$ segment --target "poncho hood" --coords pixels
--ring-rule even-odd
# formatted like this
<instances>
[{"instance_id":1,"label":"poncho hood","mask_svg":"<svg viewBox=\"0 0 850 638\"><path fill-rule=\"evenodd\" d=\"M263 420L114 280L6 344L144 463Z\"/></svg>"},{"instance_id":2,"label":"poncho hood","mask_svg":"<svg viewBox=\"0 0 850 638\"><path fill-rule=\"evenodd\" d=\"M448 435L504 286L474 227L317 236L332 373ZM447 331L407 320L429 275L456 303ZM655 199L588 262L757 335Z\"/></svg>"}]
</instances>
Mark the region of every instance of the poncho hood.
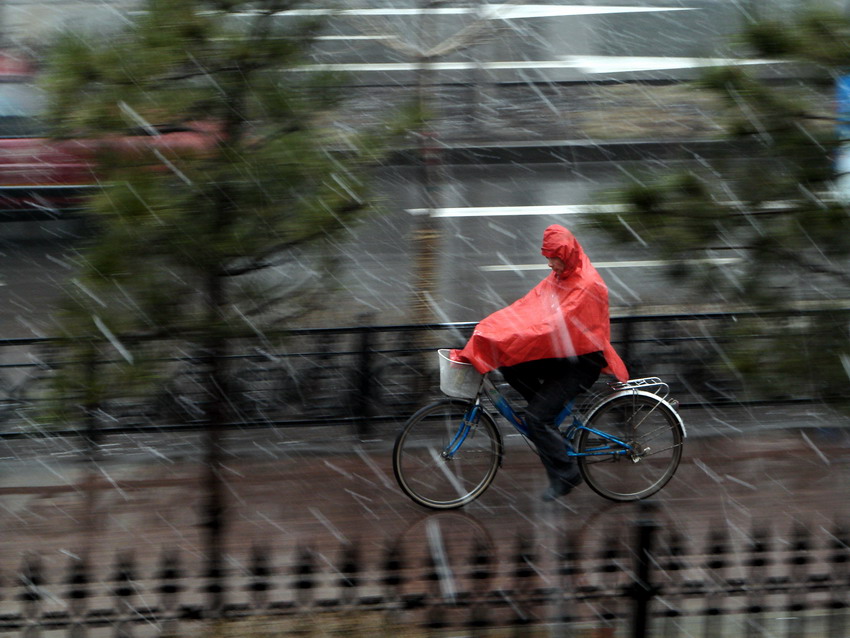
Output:
<instances>
[{"instance_id":1,"label":"poncho hood","mask_svg":"<svg viewBox=\"0 0 850 638\"><path fill-rule=\"evenodd\" d=\"M578 241L568 229L558 225L550 225L544 232L541 252L544 257L549 258L557 257L565 263L565 268L562 278L568 277L581 265L583 255L587 259Z\"/></svg>"},{"instance_id":2,"label":"poncho hood","mask_svg":"<svg viewBox=\"0 0 850 638\"><path fill-rule=\"evenodd\" d=\"M542 253L546 258L558 257L566 266L560 277L553 271L526 295L507 307L495 312L480 322L463 350L453 352L454 358L471 363L481 373L501 367L545 358L567 358L599 351L603 352L608 366L602 371L623 381L629 379L626 367L610 343L610 325L607 287L571 232L561 225L551 225L544 232Z\"/></svg>"}]
</instances>

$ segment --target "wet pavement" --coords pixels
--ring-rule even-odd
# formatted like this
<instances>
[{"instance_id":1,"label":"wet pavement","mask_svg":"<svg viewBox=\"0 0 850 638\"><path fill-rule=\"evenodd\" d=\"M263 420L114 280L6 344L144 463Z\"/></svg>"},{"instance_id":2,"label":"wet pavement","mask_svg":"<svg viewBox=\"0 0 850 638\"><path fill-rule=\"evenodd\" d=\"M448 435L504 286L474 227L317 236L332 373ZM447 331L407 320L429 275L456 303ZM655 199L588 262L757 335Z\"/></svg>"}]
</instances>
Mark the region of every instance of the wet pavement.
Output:
<instances>
[{"instance_id":1,"label":"wet pavement","mask_svg":"<svg viewBox=\"0 0 850 638\"><path fill-rule=\"evenodd\" d=\"M538 500L545 480L537 458L516 438L509 437L506 458L493 486L478 501L457 512L433 513L410 502L395 485L390 459L396 423L360 439L347 426L277 430L248 430L227 434L225 473L226 552L230 571L244 571L254 546L272 547L281 565L291 564L299 547L310 546L330 561L348 544L358 543L373 563L386 548L401 544L423 550L436 523L447 537L480 540L507 556L521 535L535 539L539 547L552 548L563 533L575 533L584 552L596 551L609 530L622 528L640 516L639 505L609 503L584 486L552 505ZM85 461L82 442L73 438L0 442L0 608L14 608L15 573L27 556L40 556L50 588L63 589L64 569L73 557L83 557L105 578L121 553L133 553L144 576L154 574L164 551L179 551L189 573L199 574L204 552L203 439L201 433L165 433L147 436L120 435L105 440L94 463ZM816 406L765 406L748 410L719 408L683 414L691 435L677 477L653 499L663 528L680 532L695 545L704 544L712 529L721 528L743 543L752 528L765 523L783 535L796 526L827 528L850 517L846 486L850 485L850 423L847 416ZM448 145L571 142L712 140L720 137L724 115L721 105L711 96L685 85L601 84L572 85L445 86L432 96L437 140ZM371 87L351 100L336 122L343 127L366 127L414 95L410 88ZM31 310L44 304L30 298Z\"/></svg>"},{"instance_id":2,"label":"wet pavement","mask_svg":"<svg viewBox=\"0 0 850 638\"><path fill-rule=\"evenodd\" d=\"M396 424L378 428L366 440L354 436L347 426L234 432L226 436L225 486L228 569L243 572L253 546L271 547L282 564L291 564L298 548L308 546L330 561L349 543L362 547L365 562L376 563L385 548L401 543L422 549L428 545L428 528L436 523L448 537L481 540L508 555L520 536L536 539L537 547L551 548L564 533L576 534L584 551L593 552L608 532L629 524L639 516L639 505L607 502L584 486L553 505L538 500L545 483L538 461L517 436L507 436L506 458L493 486L478 501L459 511L435 513L414 505L398 490L392 474L391 451ZM201 433L165 433L148 436L120 435L106 440L95 463L83 463L82 442L70 439L7 441L0 444L0 588L15 584L12 575L27 556L38 555L50 580L58 580L72 557L82 557L105 575L121 554L132 553L147 576L153 575L165 551L177 551L184 557L187 572L200 573L203 553L203 442ZM691 428L682 464L672 482L652 500L664 529L678 531L698 547L716 527L730 533L734 542L744 542L752 528L765 523L783 535L795 527L828 528L850 517L846 488L850 483L850 434L846 416L812 407L733 410L684 414ZM796 421L809 427L778 428L783 411L786 423Z\"/></svg>"}]
</instances>

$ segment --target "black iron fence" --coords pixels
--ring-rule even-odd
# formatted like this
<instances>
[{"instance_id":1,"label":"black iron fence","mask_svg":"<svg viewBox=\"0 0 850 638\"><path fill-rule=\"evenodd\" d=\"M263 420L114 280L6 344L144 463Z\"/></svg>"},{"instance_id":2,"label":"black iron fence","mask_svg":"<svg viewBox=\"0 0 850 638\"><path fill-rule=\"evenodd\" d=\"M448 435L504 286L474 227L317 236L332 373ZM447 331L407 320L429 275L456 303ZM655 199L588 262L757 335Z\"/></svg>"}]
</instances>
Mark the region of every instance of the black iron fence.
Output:
<instances>
[{"instance_id":1,"label":"black iron fence","mask_svg":"<svg viewBox=\"0 0 850 638\"><path fill-rule=\"evenodd\" d=\"M542 528L520 531L512 547L488 541L486 535L461 533L434 544L428 534L412 544L406 536L383 543L345 544L335 551L301 546L289 556L283 548L227 546L223 536L206 540L202 549L179 554L166 547L161 557L123 552L114 557L68 550L68 567L59 574L22 548L20 566L0 565L0 632L26 636L175 635L197 623L224 618L232 622L273 622L287 633L308 633L307 627L341 621L372 625L362 635L397 635L399 627L417 627L424 633L522 634L533 628L558 628L558 636L848 636L848 531L839 520L830 527L719 529L703 539L685 538L672 527L662 529L649 509L629 526L594 531L592 544L570 532L540 540ZM246 340L231 350L228 397L240 425L330 424L351 421L360 425L408 414L414 404L437 392L433 348L462 345L474 326L470 323L432 326L387 326L295 331L278 339ZM756 329L763 316L720 314L614 318L614 340L634 375L665 376L682 403L760 400L759 394L735 373L734 358L760 335ZM196 353L178 350L175 344L159 341L144 350L167 373L136 385L121 377L113 360L93 360L92 379L108 377L111 393L89 416L104 430L203 426L204 384L198 382ZM51 395L50 375L70 364L54 339L5 340L0 347L6 437L27 436L50 425L44 405L80 401L70 389ZM784 400L808 400L816 389L801 383L779 391ZM769 317L770 322L787 322L803 333L815 314ZM210 501L209 511L221 515L221 503ZM143 359L135 358L133 367L144 369ZM247 627L231 635L253 635Z\"/></svg>"},{"instance_id":2,"label":"black iron fence","mask_svg":"<svg viewBox=\"0 0 850 638\"><path fill-rule=\"evenodd\" d=\"M369 326L304 330L234 341L228 363L229 400L233 421L241 426L354 423L368 429L369 423L410 413L415 406L439 392L435 348L463 346L475 325L471 323L429 325ZM822 395L812 376L799 373L793 385L755 376L744 380L738 368L753 368L759 342L769 337L759 328L769 322L775 336L777 325L787 325L796 338L817 339L816 329L807 334L806 327L821 320L825 313L762 314L744 313L621 316L612 318L612 339L628 365L632 377L661 376L683 406L761 401L807 401ZM201 356L182 345L158 339L128 367L144 369L144 364L157 364L156 375L121 375L115 365L124 363L115 350L113 361L107 357L91 362L91 377L110 387L91 415L103 429L184 426L202 423L206 389L201 378ZM0 339L0 430L12 437L16 432L75 427L52 417L51 404L70 407L84 401L70 386L60 395L50 382L52 375L70 363L55 339ZM819 344L801 344L815 349Z\"/></svg>"},{"instance_id":3,"label":"black iron fence","mask_svg":"<svg viewBox=\"0 0 850 638\"><path fill-rule=\"evenodd\" d=\"M128 551L116 556L113 564L96 569L70 551L66 569L48 574L37 557L25 557L18 570L7 570L0 581L0 632L25 636L50 635L83 636L100 627L111 631L91 635L146 636L178 635L203 621L225 619L238 628L231 635L249 635L260 620L277 629L255 635L328 634L333 623L346 622L341 635L391 636L405 627L405 635L503 635L506 627L516 635L672 637L709 636L768 636L845 638L849 634L850 537L844 525L774 529L761 525L749 530L716 529L703 538L688 538L660 526L648 507L631 524L604 531L592 545L570 532L540 539L540 529L519 530L514 543L498 546L479 536L452 536L437 543L392 541L375 550L376 542L342 544L335 554L302 545L286 555L260 546L229 556L226 578L208 579L199 556L166 549L158 560L145 565ZM209 596L212 586L218 588L216 599ZM213 609L209 600L224 601Z\"/></svg>"}]
</instances>

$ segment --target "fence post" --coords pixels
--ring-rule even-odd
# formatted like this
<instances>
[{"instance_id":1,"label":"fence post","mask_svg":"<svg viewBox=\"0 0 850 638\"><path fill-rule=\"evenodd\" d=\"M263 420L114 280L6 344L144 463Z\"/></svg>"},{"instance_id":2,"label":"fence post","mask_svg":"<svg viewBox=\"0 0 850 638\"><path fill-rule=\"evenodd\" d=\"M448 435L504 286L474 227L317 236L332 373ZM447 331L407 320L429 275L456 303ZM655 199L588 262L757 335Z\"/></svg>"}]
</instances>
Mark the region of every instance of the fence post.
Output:
<instances>
[{"instance_id":1,"label":"fence post","mask_svg":"<svg viewBox=\"0 0 850 638\"><path fill-rule=\"evenodd\" d=\"M360 335L360 340L358 350L357 375L357 392L354 398L354 411L356 419L356 428L358 437L362 439L370 434L369 417L369 410L371 402L373 381L371 373L372 329L366 325L371 323L371 315L361 315L361 324L363 329Z\"/></svg>"},{"instance_id":2,"label":"fence post","mask_svg":"<svg viewBox=\"0 0 850 638\"><path fill-rule=\"evenodd\" d=\"M97 411L100 406L99 397L93 395L98 379L98 359L96 350L93 344L86 353L85 366L85 390L86 396L83 407L84 412L86 452L88 462L95 462L100 446L100 433L97 416Z\"/></svg>"},{"instance_id":3,"label":"fence post","mask_svg":"<svg viewBox=\"0 0 850 638\"><path fill-rule=\"evenodd\" d=\"M622 322L621 338L622 344L618 349L622 359L628 368L636 367L636 363L633 359L634 354L633 349L635 322L632 317L625 317Z\"/></svg>"},{"instance_id":4,"label":"fence post","mask_svg":"<svg viewBox=\"0 0 850 638\"><path fill-rule=\"evenodd\" d=\"M657 591L651 582L652 555L654 536L658 526L653 515L655 507L652 503L642 502L640 516L636 523L637 539L635 558L635 581L631 587L631 594L634 602L632 623L633 629L632 638L645 638L649 635L648 631L649 619L649 606Z\"/></svg>"}]
</instances>

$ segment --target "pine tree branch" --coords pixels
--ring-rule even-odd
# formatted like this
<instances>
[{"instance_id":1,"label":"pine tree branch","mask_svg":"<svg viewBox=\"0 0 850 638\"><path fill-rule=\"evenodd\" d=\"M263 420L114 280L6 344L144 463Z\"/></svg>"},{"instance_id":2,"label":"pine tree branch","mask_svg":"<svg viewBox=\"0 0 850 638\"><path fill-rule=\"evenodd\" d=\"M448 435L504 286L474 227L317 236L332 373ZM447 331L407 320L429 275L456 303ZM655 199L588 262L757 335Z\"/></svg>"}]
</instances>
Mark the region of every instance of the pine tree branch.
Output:
<instances>
[{"instance_id":1,"label":"pine tree branch","mask_svg":"<svg viewBox=\"0 0 850 638\"><path fill-rule=\"evenodd\" d=\"M799 269L815 274L826 275L847 286L850 286L850 275L846 270L830 267L823 263L817 263L813 261L805 259L800 252L781 249L771 250L772 253L781 258L791 262Z\"/></svg>"},{"instance_id":2,"label":"pine tree branch","mask_svg":"<svg viewBox=\"0 0 850 638\"><path fill-rule=\"evenodd\" d=\"M305 234L301 234L291 240L276 243L255 257L248 260L241 265L235 265L223 268L220 272L221 277L235 277L256 272L285 263L276 261L273 257L299 246L312 243L327 237L327 227L323 224L316 224L313 231ZM346 205L338 208L334 211L336 219L341 219L351 216L368 208L367 203L351 201Z\"/></svg>"}]
</instances>

